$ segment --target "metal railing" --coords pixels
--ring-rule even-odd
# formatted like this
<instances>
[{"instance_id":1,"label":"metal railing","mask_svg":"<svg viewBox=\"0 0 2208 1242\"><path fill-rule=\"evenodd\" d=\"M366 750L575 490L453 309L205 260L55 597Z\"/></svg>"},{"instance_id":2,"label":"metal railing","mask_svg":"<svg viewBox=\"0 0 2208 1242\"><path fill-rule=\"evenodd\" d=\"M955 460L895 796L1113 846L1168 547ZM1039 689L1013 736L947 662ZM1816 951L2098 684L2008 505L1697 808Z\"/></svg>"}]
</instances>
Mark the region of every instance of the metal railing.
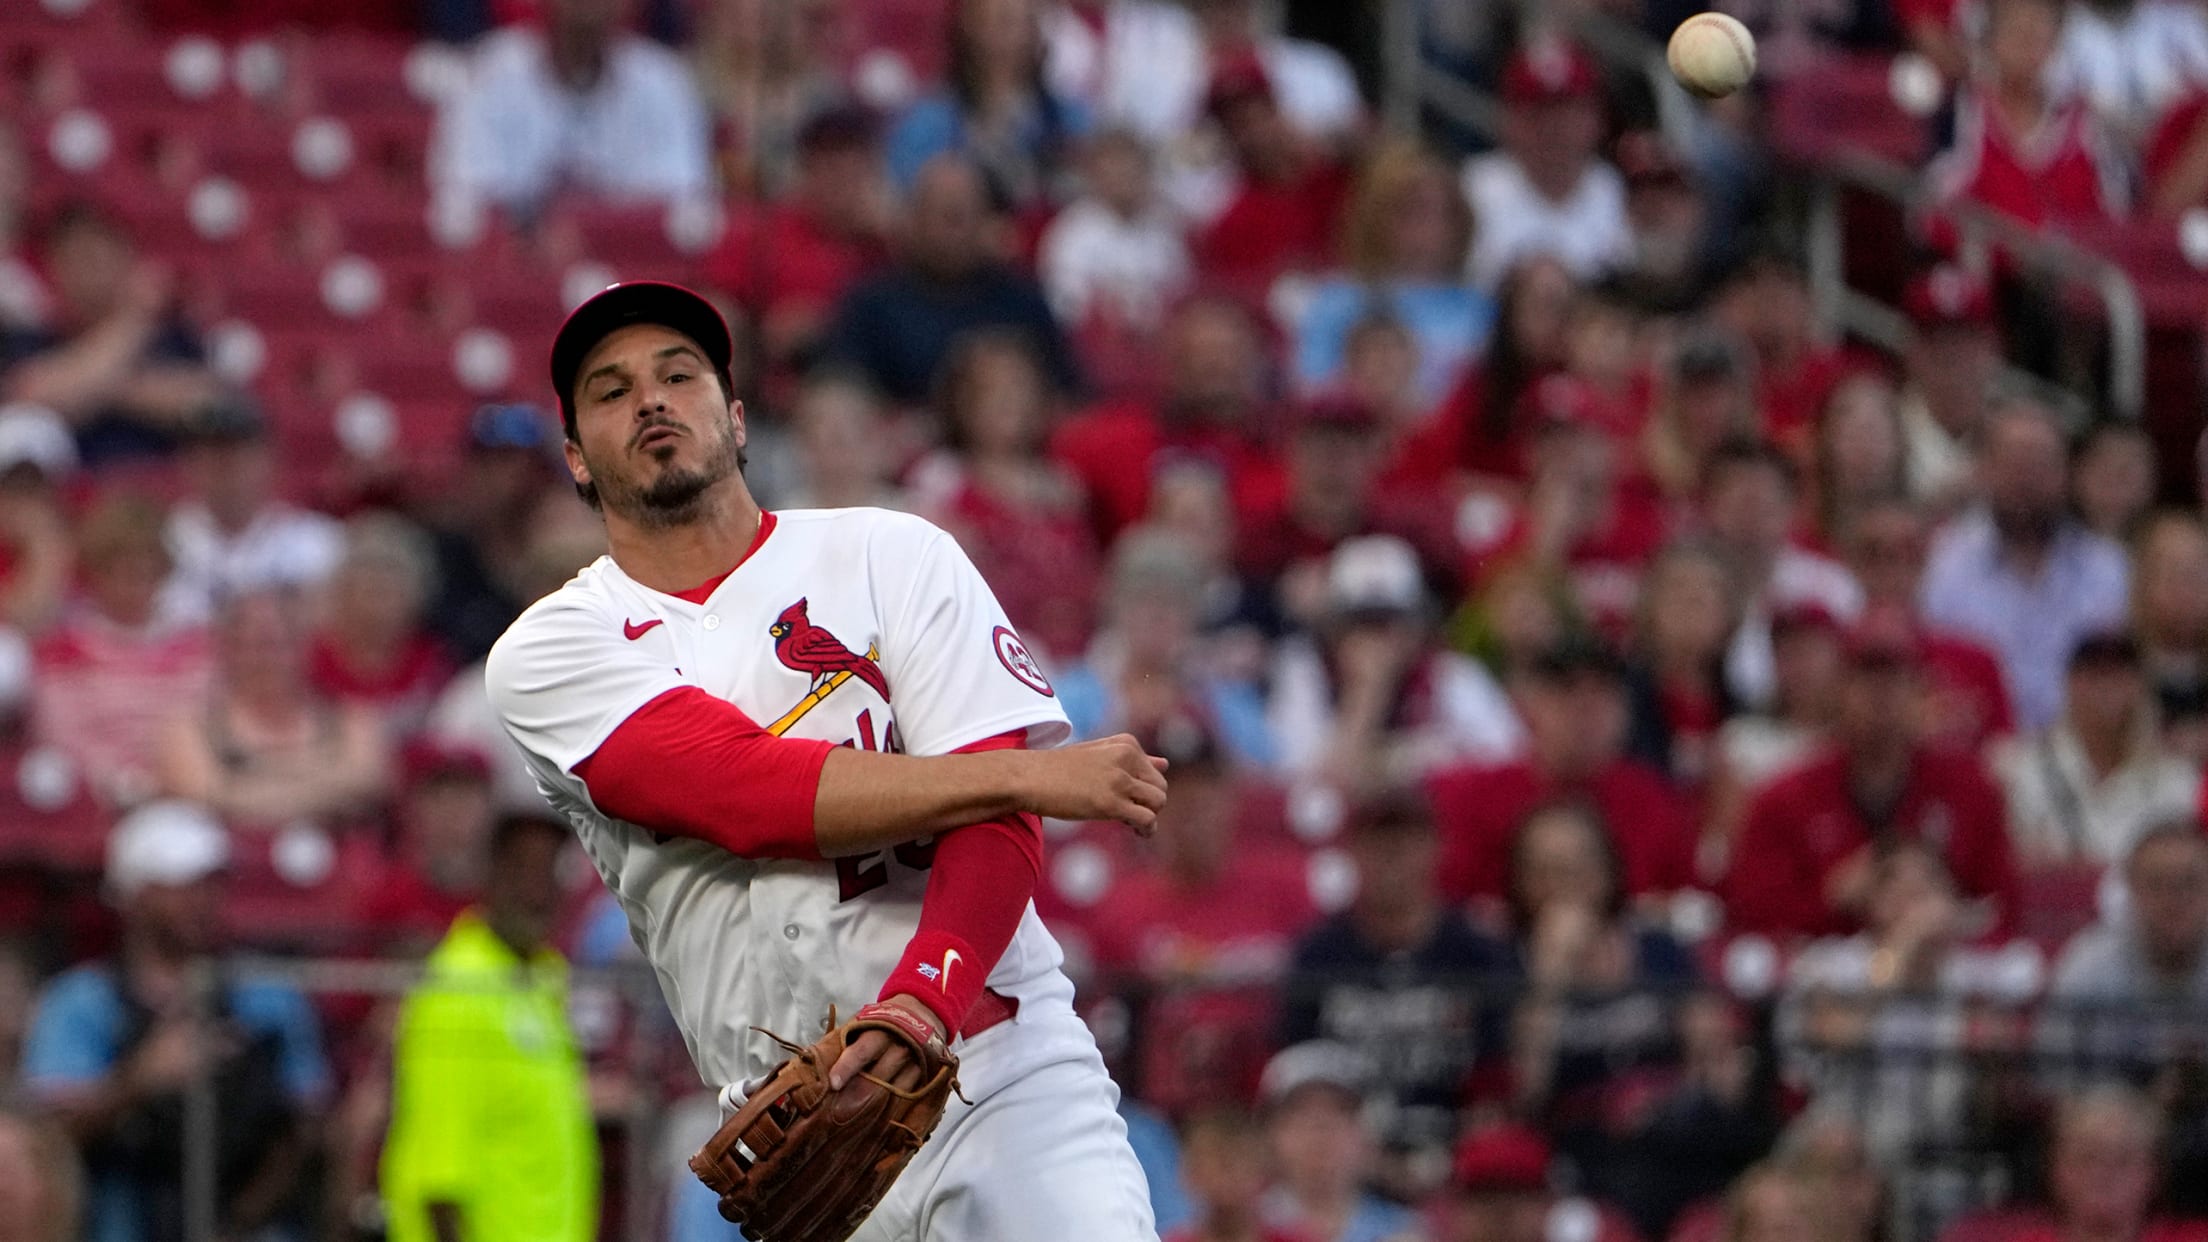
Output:
<instances>
[{"instance_id":1,"label":"metal railing","mask_svg":"<svg viewBox=\"0 0 2208 1242\"><path fill-rule=\"evenodd\" d=\"M1945 203L1938 208L1963 233L1965 256L1982 272L1995 248L2026 270L2060 284L2088 289L2101 304L2106 322L2108 374L2105 408L2122 418L2137 420L2145 410L2146 323L2136 282L2121 266L2060 235L2036 231L1975 203ZM1921 213L1933 204L1921 172L1865 152L1848 152L1812 169L1807 275L1822 322L1890 350L1904 349L1912 332L1901 310L1849 286L1839 198L1842 188L1873 194L1907 213ZM1498 131L1501 106L1493 96L1425 60L1420 0L1389 0L1384 9L1385 78L1382 114L1398 129L1414 130L1425 108L1492 139ZM1599 12L1578 16L1572 30L1590 49L1610 63L1646 79L1665 135L1680 149L1692 149L1701 122L1697 105L1670 74L1661 47L1642 31ZM2078 417L2089 407L2076 393L2006 363L2000 380ZM1539 0L1518 0L1528 22L1554 22Z\"/></svg>"}]
</instances>

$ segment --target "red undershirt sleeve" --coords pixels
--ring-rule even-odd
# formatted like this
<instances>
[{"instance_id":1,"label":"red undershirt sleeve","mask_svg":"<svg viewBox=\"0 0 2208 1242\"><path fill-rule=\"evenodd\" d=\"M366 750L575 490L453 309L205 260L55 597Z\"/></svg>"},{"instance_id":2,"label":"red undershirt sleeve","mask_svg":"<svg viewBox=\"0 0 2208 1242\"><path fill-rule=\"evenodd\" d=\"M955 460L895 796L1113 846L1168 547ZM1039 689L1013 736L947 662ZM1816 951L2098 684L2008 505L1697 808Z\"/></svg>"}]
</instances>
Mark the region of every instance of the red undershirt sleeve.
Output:
<instances>
[{"instance_id":1,"label":"red undershirt sleeve","mask_svg":"<svg viewBox=\"0 0 2208 1242\"><path fill-rule=\"evenodd\" d=\"M704 841L746 858L820 859L813 815L821 773L832 742L782 738L767 732L733 704L686 685L654 697L623 721L593 753L572 768L601 812L655 832Z\"/></svg>"},{"instance_id":2,"label":"red undershirt sleeve","mask_svg":"<svg viewBox=\"0 0 2208 1242\"><path fill-rule=\"evenodd\" d=\"M917 930L877 999L907 992L923 1001L949 1025L946 1037L963 1029L967 1015L984 990L987 978L1008 947L1029 904L1042 865L1043 847L1040 819L1032 814L1019 814L954 830L938 838ZM1021 729L958 748L962 752L1025 748L1025 732Z\"/></svg>"}]
</instances>

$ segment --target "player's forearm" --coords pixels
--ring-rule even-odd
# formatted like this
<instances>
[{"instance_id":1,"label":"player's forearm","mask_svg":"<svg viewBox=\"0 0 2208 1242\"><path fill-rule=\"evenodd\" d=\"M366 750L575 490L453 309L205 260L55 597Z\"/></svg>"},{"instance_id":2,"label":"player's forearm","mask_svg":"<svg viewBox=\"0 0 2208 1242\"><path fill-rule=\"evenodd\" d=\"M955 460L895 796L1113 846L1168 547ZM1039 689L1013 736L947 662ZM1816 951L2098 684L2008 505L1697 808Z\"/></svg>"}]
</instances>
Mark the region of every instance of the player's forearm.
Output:
<instances>
[{"instance_id":1,"label":"player's forearm","mask_svg":"<svg viewBox=\"0 0 2208 1242\"><path fill-rule=\"evenodd\" d=\"M862 853L994 820L1025 810L1034 799L1031 771L1021 751L998 751L918 757L837 748L822 766L814 807L814 837L822 857Z\"/></svg>"}]
</instances>

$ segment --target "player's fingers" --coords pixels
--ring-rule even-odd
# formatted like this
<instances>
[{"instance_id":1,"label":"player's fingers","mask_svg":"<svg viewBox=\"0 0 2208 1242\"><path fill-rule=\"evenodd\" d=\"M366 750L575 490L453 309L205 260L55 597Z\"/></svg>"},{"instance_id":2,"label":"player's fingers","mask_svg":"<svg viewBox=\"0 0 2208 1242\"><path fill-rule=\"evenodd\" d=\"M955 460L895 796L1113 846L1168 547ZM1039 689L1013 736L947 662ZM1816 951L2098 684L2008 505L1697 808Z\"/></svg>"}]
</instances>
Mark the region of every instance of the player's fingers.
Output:
<instances>
[{"instance_id":1,"label":"player's fingers","mask_svg":"<svg viewBox=\"0 0 2208 1242\"><path fill-rule=\"evenodd\" d=\"M837 1090L876 1060L890 1041L885 1033L878 1031L866 1031L850 1042L829 1072L829 1087Z\"/></svg>"}]
</instances>

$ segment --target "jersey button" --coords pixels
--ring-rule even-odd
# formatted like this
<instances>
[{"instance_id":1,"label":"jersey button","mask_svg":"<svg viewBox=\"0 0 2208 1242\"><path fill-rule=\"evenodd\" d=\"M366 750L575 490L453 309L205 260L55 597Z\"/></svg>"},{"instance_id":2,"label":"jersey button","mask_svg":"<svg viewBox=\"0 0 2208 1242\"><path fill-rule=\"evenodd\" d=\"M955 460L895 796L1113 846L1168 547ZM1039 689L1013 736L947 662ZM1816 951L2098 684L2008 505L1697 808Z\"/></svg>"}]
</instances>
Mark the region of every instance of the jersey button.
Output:
<instances>
[{"instance_id":1,"label":"jersey button","mask_svg":"<svg viewBox=\"0 0 2208 1242\"><path fill-rule=\"evenodd\" d=\"M709 614L703 620L702 625L705 630L710 631L718 630L720 623L720 619L717 614Z\"/></svg>"},{"instance_id":2,"label":"jersey button","mask_svg":"<svg viewBox=\"0 0 2208 1242\"><path fill-rule=\"evenodd\" d=\"M794 923L786 925L783 929L783 933L787 939L794 941L799 938L801 931L799 925Z\"/></svg>"}]
</instances>

